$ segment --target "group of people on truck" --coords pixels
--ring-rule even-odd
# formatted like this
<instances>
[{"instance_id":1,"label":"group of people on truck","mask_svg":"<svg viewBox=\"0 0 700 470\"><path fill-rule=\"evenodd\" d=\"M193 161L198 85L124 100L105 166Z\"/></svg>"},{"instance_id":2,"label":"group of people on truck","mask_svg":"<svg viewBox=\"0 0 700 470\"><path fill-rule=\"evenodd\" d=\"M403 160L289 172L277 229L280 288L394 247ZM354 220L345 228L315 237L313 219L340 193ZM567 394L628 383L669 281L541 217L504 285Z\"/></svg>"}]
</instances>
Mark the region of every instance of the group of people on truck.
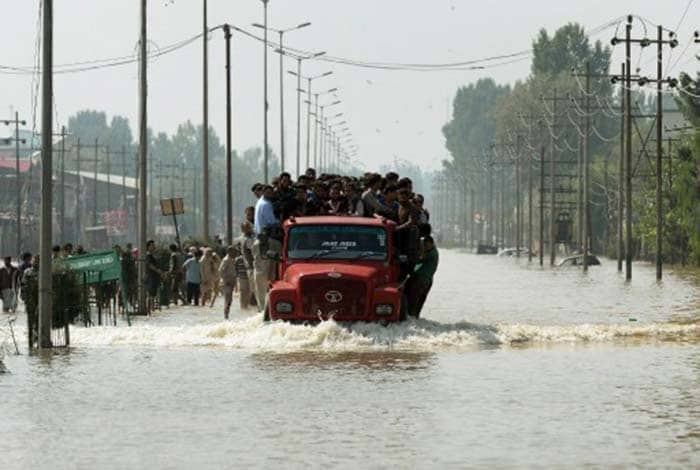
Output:
<instances>
[{"instance_id":1,"label":"group of people on truck","mask_svg":"<svg viewBox=\"0 0 700 470\"><path fill-rule=\"evenodd\" d=\"M294 182L289 173L283 172L269 184L257 183L250 188L257 201L255 205L246 209L246 220L242 228L242 234L234 246L240 253L249 250L251 263L248 270L253 276L253 289L257 299L264 299L270 283L276 276L276 262L266 256L270 250L277 252L281 250L282 235L281 226L286 219L293 217L331 215L336 216L383 217L396 223L395 245L400 259L401 272L400 280L404 285L409 315L418 317L432 285L432 281L438 264L438 253L431 235L430 213L424 206L424 196L414 193L412 180L392 172L386 174L368 173L359 178L350 176L323 174L318 176L311 167ZM258 309L263 311L264 302L258 302Z\"/></svg>"}]
</instances>

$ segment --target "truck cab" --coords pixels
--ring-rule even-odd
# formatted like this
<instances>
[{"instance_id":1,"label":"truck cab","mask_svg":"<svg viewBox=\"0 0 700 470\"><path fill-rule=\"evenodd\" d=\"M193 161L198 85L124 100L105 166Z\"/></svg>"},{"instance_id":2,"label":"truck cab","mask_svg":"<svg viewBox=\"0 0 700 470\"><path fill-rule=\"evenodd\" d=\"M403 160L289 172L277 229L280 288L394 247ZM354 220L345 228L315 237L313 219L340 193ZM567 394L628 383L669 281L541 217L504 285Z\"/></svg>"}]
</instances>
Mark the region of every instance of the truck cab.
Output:
<instances>
[{"instance_id":1,"label":"truck cab","mask_svg":"<svg viewBox=\"0 0 700 470\"><path fill-rule=\"evenodd\" d=\"M264 313L265 320L280 320L305 323L322 321L331 319L342 322L371 322L390 323L404 320L406 309L400 277L399 257L395 252L395 223L381 218L319 216L288 219L283 226L284 237L278 265L278 280L272 281Z\"/></svg>"}]
</instances>

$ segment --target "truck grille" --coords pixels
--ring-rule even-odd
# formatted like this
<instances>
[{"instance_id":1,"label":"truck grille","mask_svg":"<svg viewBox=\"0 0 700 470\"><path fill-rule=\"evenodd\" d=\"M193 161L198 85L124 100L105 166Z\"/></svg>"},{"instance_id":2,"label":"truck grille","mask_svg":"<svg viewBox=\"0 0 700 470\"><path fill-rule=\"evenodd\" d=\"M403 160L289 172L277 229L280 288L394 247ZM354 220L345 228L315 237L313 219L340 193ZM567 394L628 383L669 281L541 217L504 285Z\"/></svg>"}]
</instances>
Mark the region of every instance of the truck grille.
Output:
<instances>
[{"instance_id":1,"label":"truck grille","mask_svg":"<svg viewBox=\"0 0 700 470\"><path fill-rule=\"evenodd\" d=\"M302 306L304 314L313 315L353 317L365 315L366 306L366 287L364 282L344 279L303 279L301 283Z\"/></svg>"}]
</instances>

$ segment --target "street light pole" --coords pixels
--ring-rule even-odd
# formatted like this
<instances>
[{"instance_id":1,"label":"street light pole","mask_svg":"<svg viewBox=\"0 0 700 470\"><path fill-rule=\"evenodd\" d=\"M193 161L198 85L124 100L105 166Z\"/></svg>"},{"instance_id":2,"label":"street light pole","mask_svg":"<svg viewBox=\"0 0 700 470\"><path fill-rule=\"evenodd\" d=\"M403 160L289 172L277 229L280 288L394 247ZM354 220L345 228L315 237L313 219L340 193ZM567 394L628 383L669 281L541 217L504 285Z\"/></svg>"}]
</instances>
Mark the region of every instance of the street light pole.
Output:
<instances>
[{"instance_id":1,"label":"street light pole","mask_svg":"<svg viewBox=\"0 0 700 470\"><path fill-rule=\"evenodd\" d=\"M284 34L296 30L311 26L310 22L303 23L287 29L282 29L268 28L266 21L264 25L255 22L252 26L261 29L265 31L266 38L268 30L275 32L279 35L279 47L276 51L280 57L280 155L281 171L285 172L285 162L286 158L285 139L284 108L284 56L286 53L284 50ZM301 66L301 58L298 58L299 64L299 71ZM300 82L297 87L300 88Z\"/></svg>"},{"instance_id":2,"label":"street light pole","mask_svg":"<svg viewBox=\"0 0 700 470\"><path fill-rule=\"evenodd\" d=\"M233 212L232 189L232 121L231 88L231 32L230 25L226 24L223 26L226 43L226 235L227 245L231 246L233 242Z\"/></svg>"},{"instance_id":3,"label":"street light pole","mask_svg":"<svg viewBox=\"0 0 700 470\"><path fill-rule=\"evenodd\" d=\"M279 57L280 63L279 67L280 71L280 160L281 172L285 173L285 137L284 114L284 51L283 38L285 31L283 30L278 30L279 38Z\"/></svg>"},{"instance_id":4,"label":"street light pole","mask_svg":"<svg viewBox=\"0 0 700 470\"><path fill-rule=\"evenodd\" d=\"M268 165L269 152L268 147L268 27L268 4L269 0L262 0L264 8L264 65L263 69L264 73L264 143L263 150L264 154L263 158L264 164L263 172L265 185L269 182Z\"/></svg>"},{"instance_id":5,"label":"street light pole","mask_svg":"<svg viewBox=\"0 0 700 470\"><path fill-rule=\"evenodd\" d=\"M209 223L209 140L208 129L209 125L208 108L208 13L207 8L208 4L207 0L203 0L203 141L203 158L202 163L203 169L202 173L203 183L203 240L208 241L210 236Z\"/></svg>"},{"instance_id":6,"label":"street light pole","mask_svg":"<svg viewBox=\"0 0 700 470\"><path fill-rule=\"evenodd\" d=\"M141 0L139 55L139 122L138 185L139 200L138 215L138 255L139 259L138 266L138 305L140 313L147 314L145 282L145 265L142 261L145 257L147 237L148 199L148 170L147 113L147 0Z\"/></svg>"}]
</instances>

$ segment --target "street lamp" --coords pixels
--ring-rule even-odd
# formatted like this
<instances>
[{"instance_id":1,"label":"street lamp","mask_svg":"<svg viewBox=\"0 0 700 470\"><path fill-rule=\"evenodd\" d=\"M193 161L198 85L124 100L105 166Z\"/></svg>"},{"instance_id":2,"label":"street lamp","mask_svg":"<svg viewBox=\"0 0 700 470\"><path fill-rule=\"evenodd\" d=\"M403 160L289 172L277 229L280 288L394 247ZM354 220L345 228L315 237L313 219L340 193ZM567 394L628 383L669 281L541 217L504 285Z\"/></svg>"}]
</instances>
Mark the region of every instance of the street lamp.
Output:
<instances>
[{"instance_id":1,"label":"street lamp","mask_svg":"<svg viewBox=\"0 0 700 470\"><path fill-rule=\"evenodd\" d=\"M267 25L268 19L268 4L269 0L261 0L264 8L264 22L263 26L264 34L264 64L263 68L264 74L264 149L263 147L264 155L263 159L264 161L264 181L266 185L269 182L268 167L268 159L269 155L268 144L268 66L268 29Z\"/></svg>"},{"instance_id":2,"label":"street lamp","mask_svg":"<svg viewBox=\"0 0 700 470\"><path fill-rule=\"evenodd\" d=\"M299 79L303 78L308 81L307 96L308 94L307 103L307 124L306 147L306 163L307 169L310 165L310 149L311 111L311 105L312 83L315 80L329 76L333 74L333 71L329 71L322 74L316 75L314 76L302 77L300 71L297 75ZM297 90L301 90L300 85ZM295 72L289 72L293 74Z\"/></svg>"},{"instance_id":3,"label":"street lamp","mask_svg":"<svg viewBox=\"0 0 700 470\"><path fill-rule=\"evenodd\" d=\"M300 175L300 165L301 143L301 95L304 91L301 87L302 71L301 73L302 63L305 60L314 59L322 56L326 54L326 52L319 52L304 56L299 55L295 56L297 63L297 71L295 72L290 70L288 73L297 77L297 128L296 163L296 170L297 176Z\"/></svg>"},{"instance_id":4,"label":"street lamp","mask_svg":"<svg viewBox=\"0 0 700 470\"><path fill-rule=\"evenodd\" d=\"M324 92L314 94L315 100L314 139L314 167L318 167L318 135L319 113L319 101L318 103L319 96L321 96L332 93L336 93L338 90L337 86L336 88L332 88ZM340 104L340 101L336 101L335 104Z\"/></svg>"},{"instance_id":5,"label":"street lamp","mask_svg":"<svg viewBox=\"0 0 700 470\"><path fill-rule=\"evenodd\" d=\"M305 28L311 25L310 21L290 28L284 29L267 28L263 25L255 23L252 26L257 28L270 30L277 33L279 36L279 48L274 52L278 52L280 57L280 126L281 144L280 149L281 171L285 172L285 136L284 113L284 55L285 55L283 42L285 33Z\"/></svg>"},{"instance_id":6,"label":"street lamp","mask_svg":"<svg viewBox=\"0 0 700 470\"><path fill-rule=\"evenodd\" d=\"M328 168L328 144L327 140L329 136L330 128L329 121L341 117L343 114L343 112L329 118L323 118L324 109L327 107L331 107L337 105L341 103L339 100L324 106L320 106L321 110L321 129L322 133L321 140L321 154L320 163L323 168ZM325 135L323 134L325 129Z\"/></svg>"}]
</instances>

